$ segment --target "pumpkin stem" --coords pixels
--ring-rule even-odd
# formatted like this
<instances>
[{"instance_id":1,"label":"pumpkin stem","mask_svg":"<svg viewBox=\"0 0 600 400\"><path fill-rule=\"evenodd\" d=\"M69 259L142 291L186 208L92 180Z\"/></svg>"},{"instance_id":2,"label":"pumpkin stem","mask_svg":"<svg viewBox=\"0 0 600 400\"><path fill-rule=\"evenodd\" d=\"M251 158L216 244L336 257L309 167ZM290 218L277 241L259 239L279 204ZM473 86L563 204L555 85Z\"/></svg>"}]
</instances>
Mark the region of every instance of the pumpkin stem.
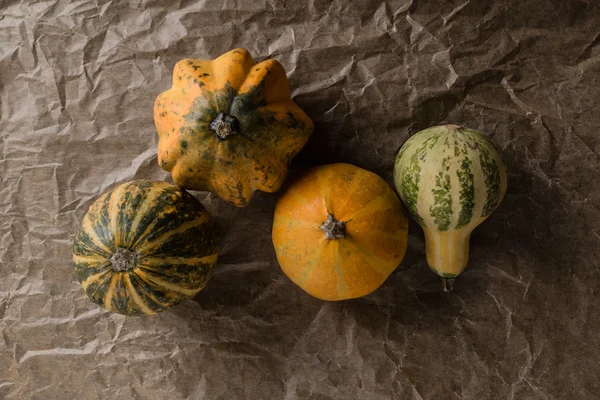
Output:
<instances>
[{"instance_id":1,"label":"pumpkin stem","mask_svg":"<svg viewBox=\"0 0 600 400\"><path fill-rule=\"evenodd\" d=\"M345 238L345 223L341 222L337 220L329 213L326 221L324 221L320 227L324 231L326 239L330 239Z\"/></svg>"},{"instance_id":2,"label":"pumpkin stem","mask_svg":"<svg viewBox=\"0 0 600 400\"><path fill-rule=\"evenodd\" d=\"M115 252L112 256L110 260L111 265L114 270L118 272L126 271L135 267L138 255L133 251L122 247L118 247Z\"/></svg>"},{"instance_id":3,"label":"pumpkin stem","mask_svg":"<svg viewBox=\"0 0 600 400\"><path fill-rule=\"evenodd\" d=\"M238 133L239 121L234 117L229 115L222 112L219 112L215 118L210 124L210 128L215 132L219 139L223 140L230 136Z\"/></svg>"},{"instance_id":4,"label":"pumpkin stem","mask_svg":"<svg viewBox=\"0 0 600 400\"><path fill-rule=\"evenodd\" d=\"M442 278L442 288L444 292L448 292L453 290L454 282L455 282L455 278Z\"/></svg>"}]
</instances>

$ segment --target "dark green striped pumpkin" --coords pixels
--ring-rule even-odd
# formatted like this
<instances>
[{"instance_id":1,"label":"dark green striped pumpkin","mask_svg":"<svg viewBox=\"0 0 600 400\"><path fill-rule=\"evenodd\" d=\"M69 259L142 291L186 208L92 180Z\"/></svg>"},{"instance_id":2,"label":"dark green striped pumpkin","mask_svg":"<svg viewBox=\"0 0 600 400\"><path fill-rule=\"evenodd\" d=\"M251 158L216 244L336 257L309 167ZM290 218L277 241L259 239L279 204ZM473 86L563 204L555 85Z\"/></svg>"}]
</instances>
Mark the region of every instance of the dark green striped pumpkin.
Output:
<instances>
[{"instance_id":1,"label":"dark green striped pumpkin","mask_svg":"<svg viewBox=\"0 0 600 400\"><path fill-rule=\"evenodd\" d=\"M206 210L198 200L184 190L164 182L141 180L123 184L104 194L94 202L83 219L81 227L75 237L73 257L75 273L87 295L95 303L111 311L126 315L154 314L190 298L203 289L210 277L217 259L218 241Z\"/></svg>"}]
</instances>

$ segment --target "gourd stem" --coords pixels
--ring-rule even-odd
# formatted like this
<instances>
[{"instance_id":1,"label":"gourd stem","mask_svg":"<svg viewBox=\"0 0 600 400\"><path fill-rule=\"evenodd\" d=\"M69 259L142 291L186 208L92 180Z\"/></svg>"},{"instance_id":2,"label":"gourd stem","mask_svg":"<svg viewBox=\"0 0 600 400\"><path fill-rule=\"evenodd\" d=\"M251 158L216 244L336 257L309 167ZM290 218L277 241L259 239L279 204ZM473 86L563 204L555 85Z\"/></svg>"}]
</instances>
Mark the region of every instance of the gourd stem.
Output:
<instances>
[{"instance_id":1,"label":"gourd stem","mask_svg":"<svg viewBox=\"0 0 600 400\"><path fill-rule=\"evenodd\" d=\"M462 127L458 125L453 124L449 124L445 126L447 129L452 130L457 130L457 131L462 129Z\"/></svg>"},{"instance_id":2,"label":"gourd stem","mask_svg":"<svg viewBox=\"0 0 600 400\"><path fill-rule=\"evenodd\" d=\"M319 227L324 231L326 239L330 240L332 239L345 238L345 223L341 222L337 220L329 213L327 219Z\"/></svg>"},{"instance_id":3,"label":"gourd stem","mask_svg":"<svg viewBox=\"0 0 600 400\"><path fill-rule=\"evenodd\" d=\"M135 267L138 255L134 251L124 248L118 247L115 252L110 259L110 262L113 269L118 272L126 271Z\"/></svg>"},{"instance_id":4,"label":"gourd stem","mask_svg":"<svg viewBox=\"0 0 600 400\"><path fill-rule=\"evenodd\" d=\"M454 282L455 282L455 278L442 278L442 288L444 292L448 292L453 290Z\"/></svg>"},{"instance_id":5,"label":"gourd stem","mask_svg":"<svg viewBox=\"0 0 600 400\"><path fill-rule=\"evenodd\" d=\"M229 115L222 112L219 112L215 118L210 124L210 129L214 131L219 139L222 140L226 139L229 136L239 133L239 124L238 120L234 117Z\"/></svg>"}]
</instances>

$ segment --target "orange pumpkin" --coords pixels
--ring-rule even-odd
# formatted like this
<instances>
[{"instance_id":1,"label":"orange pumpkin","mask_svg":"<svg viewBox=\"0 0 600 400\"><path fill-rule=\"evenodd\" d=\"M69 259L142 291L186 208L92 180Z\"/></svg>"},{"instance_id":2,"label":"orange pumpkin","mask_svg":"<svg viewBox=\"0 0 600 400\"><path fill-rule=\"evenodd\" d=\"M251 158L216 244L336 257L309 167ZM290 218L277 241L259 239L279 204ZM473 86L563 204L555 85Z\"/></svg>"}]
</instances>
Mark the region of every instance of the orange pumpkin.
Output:
<instances>
[{"instance_id":1,"label":"orange pumpkin","mask_svg":"<svg viewBox=\"0 0 600 400\"><path fill-rule=\"evenodd\" d=\"M407 245L408 222L406 214L397 195L381 177L373 173L349 164L332 164L313 168L290 186L278 201L275 212L272 235L278 261L285 274L296 284L312 296L325 300L341 300L365 296L379 287L403 259Z\"/></svg>"},{"instance_id":2,"label":"orange pumpkin","mask_svg":"<svg viewBox=\"0 0 600 400\"><path fill-rule=\"evenodd\" d=\"M159 165L171 173L174 180L181 187L193 190L211 190L225 200L237 206L246 206L256 190L276 192L285 180L290 162L306 143L313 130L313 124L309 117L292 101L285 71L277 61L270 59L256 64L246 50L235 49L213 60L185 59L175 64L172 87L158 96L154 106L154 118L159 137L158 152Z\"/></svg>"}]
</instances>

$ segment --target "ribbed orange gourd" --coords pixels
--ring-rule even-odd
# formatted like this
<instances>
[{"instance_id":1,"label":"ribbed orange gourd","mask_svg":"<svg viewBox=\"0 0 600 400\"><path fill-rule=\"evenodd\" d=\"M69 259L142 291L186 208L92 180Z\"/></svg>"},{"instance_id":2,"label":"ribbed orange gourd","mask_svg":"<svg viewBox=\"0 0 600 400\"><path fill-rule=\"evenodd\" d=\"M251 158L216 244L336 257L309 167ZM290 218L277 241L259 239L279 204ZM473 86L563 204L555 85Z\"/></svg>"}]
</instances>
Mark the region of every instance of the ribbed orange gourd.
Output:
<instances>
[{"instance_id":1,"label":"ribbed orange gourd","mask_svg":"<svg viewBox=\"0 0 600 400\"><path fill-rule=\"evenodd\" d=\"M290 186L278 201L275 212L272 236L278 261L283 271L292 281L314 297L325 300L342 300L365 296L379 287L403 260L407 245L408 222L406 214L398 197L388 184L378 175L349 164L332 164L313 168Z\"/></svg>"},{"instance_id":2,"label":"ribbed orange gourd","mask_svg":"<svg viewBox=\"0 0 600 400\"><path fill-rule=\"evenodd\" d=\"M286 178L290 161L304 146L313 130L313 122L292 100L285 71L277 61L270 59L256 64L246 50L235 49L213 60L186 59L177 63L174 69L172 88L157 97L154 107L154 118L159 137L158 154L159 165L171 173L174 180L181 187L194 190L211 190L225 200L237 206L243 207L247 205L255 191L276 192Z\"/></svg>"}]
</instances>

